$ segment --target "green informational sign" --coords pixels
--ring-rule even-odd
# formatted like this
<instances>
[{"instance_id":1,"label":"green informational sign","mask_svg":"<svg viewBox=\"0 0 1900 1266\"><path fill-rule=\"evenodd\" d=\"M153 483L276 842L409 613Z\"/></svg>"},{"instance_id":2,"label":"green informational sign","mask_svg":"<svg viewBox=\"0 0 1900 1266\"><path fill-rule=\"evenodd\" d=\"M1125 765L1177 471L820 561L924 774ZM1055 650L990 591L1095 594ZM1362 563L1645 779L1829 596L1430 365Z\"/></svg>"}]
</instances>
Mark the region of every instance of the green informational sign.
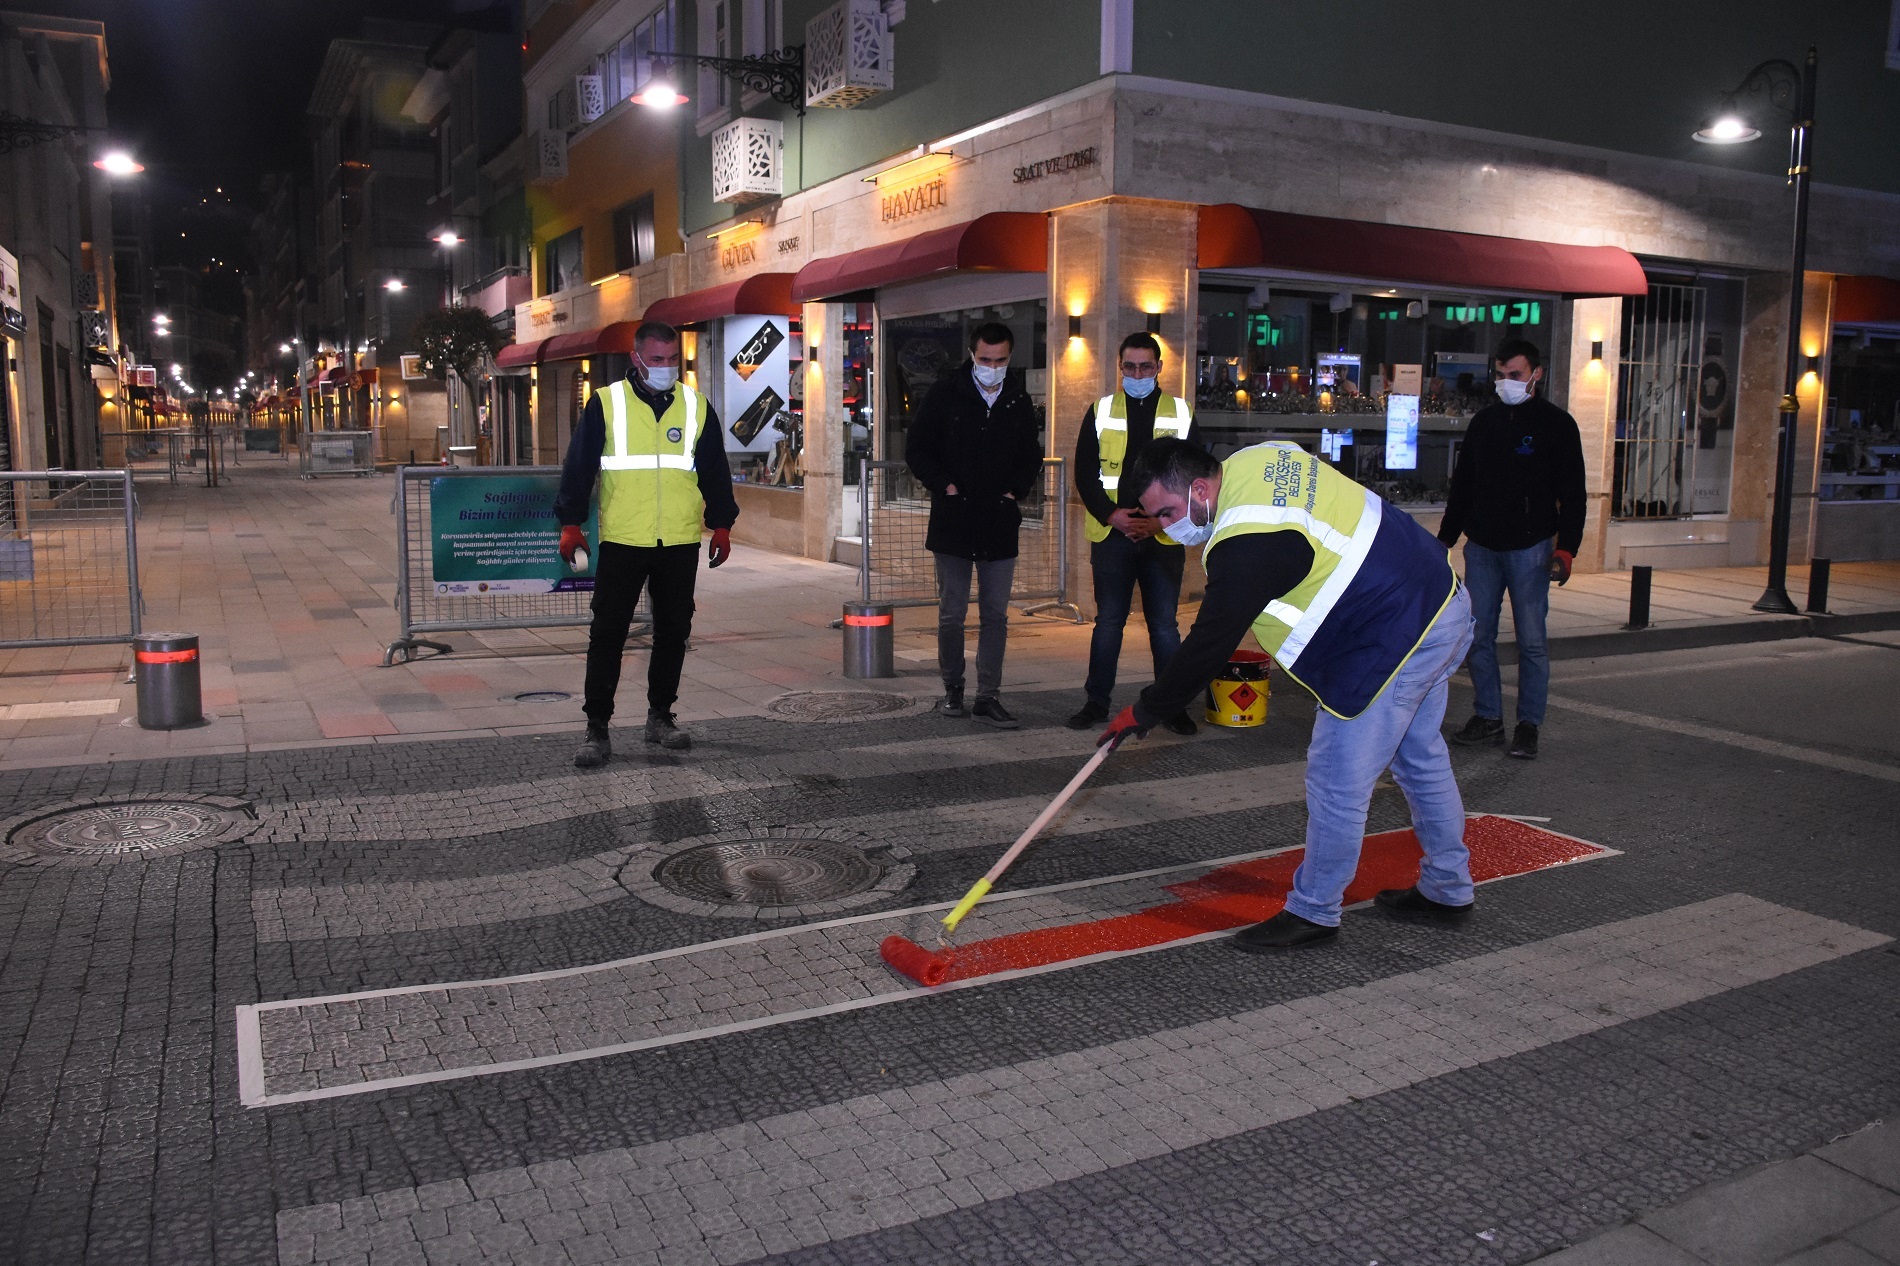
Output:
<instances>
[{"instance_id":1,"label":"green informational sign","mask_svg":"<svg viewBox=\"0 0 1900 1266\"><path fill-rule=\"evenodd\" d=\"M560 528L554 512L559 476L482 475L433 478L431 482L430 516L434 590L438 596L475 596L593 589L593 568L575 574L558 555ZM584 529L592 550L598 546L597 510L591 509Z\"/></svg>"}]
</instances>

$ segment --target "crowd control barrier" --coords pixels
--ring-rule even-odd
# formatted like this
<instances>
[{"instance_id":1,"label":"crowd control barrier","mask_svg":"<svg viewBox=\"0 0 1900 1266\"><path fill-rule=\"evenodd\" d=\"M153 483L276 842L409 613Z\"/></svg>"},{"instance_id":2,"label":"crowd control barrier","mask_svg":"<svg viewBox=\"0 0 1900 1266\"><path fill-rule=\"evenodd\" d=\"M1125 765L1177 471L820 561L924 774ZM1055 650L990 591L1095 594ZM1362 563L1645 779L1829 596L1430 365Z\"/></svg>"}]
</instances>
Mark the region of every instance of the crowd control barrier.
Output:
<instances>
[{"instance_id":1,"label":"crowd control barrier","mask_svg":"<svg viewBox=\"0 0 1900 1266\"><path fill-rule=\"evenodd\" d=\"M376 473L372 451L373 432L368 430L306 431L301 434L299 446L299 470L301 478L310 479L328 475L347 475L358 476Z\"/></svg>"},{"instance_id":2,"label":"crowd control barrier","mask_svg":"<svg viewBox=\"0 0 1900 1266\"><path fill-rule=\"evenodd\" d=\"M934 559L925 546L930 506L928 491L917 482L904 462L866 461L859 479L861 537L860 584L862 602L895 606L936 605L937 599ZM1068 545L1068 486L1064 458L1045 458L1039 486L1021 503L1022 523L1018 540L1019 549L1010 600L1025 603L1024 614L1060 611L1076 623L1085 623L1078 607L1067 599Z\"/></svg>"},{"instance_id":3,"label":"crowd control barrier","mask_svg":"<svg viewBox=\"0 0 1900 1266\"><path fill-rule=\"evenodd\" d=\"M137 504L129 470L0 472L0 648L118 643L128 641L141 631L136 530Z\"/></svg>"},{"instance_id":4,"label":"crowd control barrier","mask_svg":"<svg viewBox=\"0 0 1900 1266\"><path fill-rule=\"evenodd\" d=\"M552 511L562 469L557 466L468 468L404 465L396 470L397 591L398 637L386 649L383 666L412 661L423 648L447 654L454 648L419 634L583 626L590 624L593 569L574 574L557 554L560 529ZM648 600L643 591L635 616L635 633L650 628ZM592 515L584 529L596 559L599 536Z\"/></svg>"}]
</instances>

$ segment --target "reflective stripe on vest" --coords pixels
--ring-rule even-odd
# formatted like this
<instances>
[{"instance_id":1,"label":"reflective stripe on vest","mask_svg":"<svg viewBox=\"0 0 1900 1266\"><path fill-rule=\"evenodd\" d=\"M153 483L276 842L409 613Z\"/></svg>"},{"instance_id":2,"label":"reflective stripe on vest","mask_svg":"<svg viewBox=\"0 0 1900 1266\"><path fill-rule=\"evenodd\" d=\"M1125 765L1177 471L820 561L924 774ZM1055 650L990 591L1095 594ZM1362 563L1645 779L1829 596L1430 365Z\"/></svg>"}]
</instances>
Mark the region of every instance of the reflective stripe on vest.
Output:
<instances>
[{"instance_id":1,"label":"reflective stripe on vest","mask_svg":"<svg viewBox=\"0 0 1900 1266\"><path fill-rule=\"evenodd\" d=\"M659 418L625 379L606 386L599 393L606 432L600 464L600 528L602 540L634 546L698 543L705 503L699 492L694 455L707 418L704 398L683 382L675 387L672 402ZM678 440L667 437L677 430Z\"/></svg>"},{"instance_id":2,"label":"reflective stripe on vest","mask_svg":"<svg viewBox=\"0 0 1900 1266\"><path fill-rule=\"evenodd\" d=\"M1214 541L1223 532L1248 524L1272 527L1292 526L1303 530L1316 550L1314 570L1331 567L1318 592L1304 609L1276 599L1262 613L1288 627L1278 649L1267 647L1284 668L1292 668L1312 637L1361 569L1379 529L1383 503L1375 493L1362 488L1364 506L1350 535L1295 506L1239 505L1222 511L1216 521ZM1335 557L1329 564L1316 554L1322 549Z\"/></svg>"},{"instance_id":3,"label":"reflective stripe on vest","mask_svg":"<svg viewBox=\"0 0 1900 1266\"><path fill-rule=\"evenodd\" d=\"M1120 391L1099 400L1094 411L1094 423L1098 444L1098 459L1101 486L1112 498L1118 493L1121 472L1126 456L1126 395ZM1180 397L1165 396L1157 405L1153 428L1154 435L1185 439L1192 422L1192 408ZM1092 542L1105 539L1110 529L1089 514L1087 531ZM1170 415L1162 415L1160 404L1171 402ZM1155 537L1163 543L1174 544L1163 533ZM1110 435L1120 437L1111 443Z\"/></svg>"}]
</instances>

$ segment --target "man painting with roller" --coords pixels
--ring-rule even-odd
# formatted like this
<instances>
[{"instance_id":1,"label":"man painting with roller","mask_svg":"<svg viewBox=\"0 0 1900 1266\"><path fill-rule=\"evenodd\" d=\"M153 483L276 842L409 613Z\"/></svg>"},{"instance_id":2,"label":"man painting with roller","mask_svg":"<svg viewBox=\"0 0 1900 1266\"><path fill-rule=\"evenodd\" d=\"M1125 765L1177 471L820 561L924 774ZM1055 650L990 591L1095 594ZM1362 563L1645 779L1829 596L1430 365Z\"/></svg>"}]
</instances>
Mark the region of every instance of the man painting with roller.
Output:
<instances>
[{"instance_id":1,"label":"man painting with roller","mask_svg":"<svg viewBox=\"0 0 1900 1266\"><path fill-rule=\"evenodd\" d=\"M1239 450L1222 463L1185 440L1155 439L1124 477L1142 507L1175 541L1204 547L1205 597L1193 628L1158 679L1111 722L1101 742L1139 735L1182 709L1225 665L1248 628L1279 665L1318 699L1306 773L1307 825L1305 855L1282 913L1236 934L1239 949L1266 952L1311 946L1337 936L1343 897L1357 866L1373 786L1388 766L1407 798L1424 855L1415 887L1379 892L1375 903L1398 917L1457 924L1474 908L1463 806L1441 729L1451 677L1472 640L1471 604L1441 545L1407 515L1294 444L1268 443Z\"/></svg>"},{"instance_id":2,"label":"man painting with roller","mask_svg":"<svg viewBox=\"0 0 1900 1266\"><path fill-rule=\"evenodd\" d=\"M681 348L678 332L664 323L646 322L635 331L632 364L625 379L604 386L589 398L566 455L554 512L561 527L560 556L572 566L589 546L582 529L597 481L599 486L599 539L584 687L585 738L573 761L585 769L605 764L611 755L609 731L631 621L643 587L649 594L653 628L644 741L673 751L690 747L690 737L678 728L673 712L695 609L694 598L702 520L711 533L708 566L719 567L730 554L729 530L738 515L719 419L703 396L680 380Z\"/></svg>"}]
</instances>

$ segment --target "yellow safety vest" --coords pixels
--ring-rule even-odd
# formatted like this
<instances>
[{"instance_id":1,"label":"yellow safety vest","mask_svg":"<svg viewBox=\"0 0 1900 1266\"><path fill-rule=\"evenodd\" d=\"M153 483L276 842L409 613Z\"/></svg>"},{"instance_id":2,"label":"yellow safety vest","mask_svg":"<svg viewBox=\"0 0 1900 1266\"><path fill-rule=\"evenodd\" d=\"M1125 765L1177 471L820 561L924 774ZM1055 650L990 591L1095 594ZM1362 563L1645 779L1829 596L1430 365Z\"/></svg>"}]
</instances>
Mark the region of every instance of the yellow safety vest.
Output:
<instances>
[{"instance_id":1,"label":"yellow safety vest","mask_svg":"<svg viewBox=\"0 0 1900 1266\"><path fill-rule=\"evenodd\" d=\"M1261 647L1330 712L1347 720L1359 714L1386 688L1455 592L1457 579L1445 550L1404 512L1388 509L1378 496L1292 443L1268 442L1239 450L1225 461L1208 552L1232 536L1292 530L1304 536L1314 552L1313 566L1299 584L1269 604L1254 620L1253 632Z\"/></svg>"},{"instance_id":2,"label":"yellow safety vest","mask_svg":"<svg viewBox=\"0 0 1900 1266\"><path fill-rule=\"evenodd\" d=\"M1125 393L1119 390L1098 402L1094 412L1094 423L1098 444L1101 484L1111 500L1116 500L1121 474L1127 451L1127 399ZM1191 408L1183 398L1164 395L1156 404L1154 436L1186 439L1192 420ZM1091 542L1104 541L1112 529L1088 513L1087 534ZM1163 533L1157 533L1154 539L1168 545L1178 545Z\"/></svg>"},{"instance_id":3,"label":"yellow safety vest","mask_svg":"<svg viewBox=\"0 0 1900 1266\"><path fill-rule=\"evenodd\" d=\"M683 382L675 385L672 403L659 418L626 380L606 385L599 393L606 433L600 465L599 518L601 540L632 546L697 544L701 536L704 508L693 456L708 415L705 399Z\"/></svg>"}]
</instances>

